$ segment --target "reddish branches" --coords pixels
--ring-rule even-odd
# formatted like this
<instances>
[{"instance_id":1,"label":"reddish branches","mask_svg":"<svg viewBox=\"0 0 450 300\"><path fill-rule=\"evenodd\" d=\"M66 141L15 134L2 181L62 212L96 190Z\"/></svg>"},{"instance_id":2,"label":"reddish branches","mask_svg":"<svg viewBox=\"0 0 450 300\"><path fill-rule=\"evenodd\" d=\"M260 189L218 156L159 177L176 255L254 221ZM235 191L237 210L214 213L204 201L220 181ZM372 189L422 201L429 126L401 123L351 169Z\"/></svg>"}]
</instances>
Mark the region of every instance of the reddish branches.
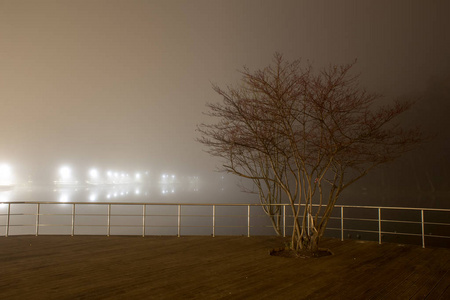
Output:
<instances>
[{"instance_id":1,"label":"reddish branches","mask_svg":"<svg viewBox=\"0 0 450 300\"><path fill-rule=\"evenodd\" d=\"M350 74L353 65L331 66L314 73L312 66L301 67L300 61L286 62L280 54L275 54L273 65L252 73L247 68L242 71L242 84L237 87L221 88L213 85L214 90L223 97L223 103L209 104L207 115L219 119L216 123L198 125L201 136L198 141L204 144L211 155L221 157L224 161L223 168L227 171L253 180L258 188L262 201L267 204L279 203L282 191L290 203L294 219L294 227L291 245L293 249L307 248L315 251L324 232L332 210L341 192L376 166L393 160L419 143L422 139L419 129L402 129L395 119L411 107L412 102L396 102L391 105L379 105L380 95L367 92L358 86L358 77ZM317 202L319 207L312 207L313 201Z\"/></svg>"}]
</instances>

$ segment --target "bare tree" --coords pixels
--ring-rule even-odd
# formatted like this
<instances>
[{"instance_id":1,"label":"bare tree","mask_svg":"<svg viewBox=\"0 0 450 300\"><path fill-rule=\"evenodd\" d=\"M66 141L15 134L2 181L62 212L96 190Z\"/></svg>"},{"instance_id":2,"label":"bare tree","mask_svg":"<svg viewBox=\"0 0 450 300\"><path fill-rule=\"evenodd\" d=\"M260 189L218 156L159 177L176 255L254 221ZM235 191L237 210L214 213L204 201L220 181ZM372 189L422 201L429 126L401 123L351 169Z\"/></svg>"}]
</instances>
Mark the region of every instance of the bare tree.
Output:
<instances>
[{"instance_id":1,"label":"bare tree","mask_svg":"<svg viewBox=\"0 0 450 300\"><path fill-rule=\"evenodd\" d=\"M255 152L253 153L249 153L249 156L241 155L238 156L241 172L245 172L249 178L253 181L256 192L253 188L251 190L244 186L241 187L244 191L256 194L259 196L260 202L265 213L270 219L273 228L277 235L282 235L281 224L281 206L282 192L280 188L276 183L273 172L271 172L270 162L268 157L263 155L262 153ZM236 164L236 159L233 158Z\"/></svg>"},{"instance_id":2,"label":"bare tree","mask_svg":"<svg viewBox=\"0 0 450 300\"><path fill-rule=\"evenodd\" d=\"M272 66L253 72L244 67L241 86L224 89L214 85L214 90L224 98L222 103L208 104L208 115L218 118L217 123L199 125L198 129L202 135L199 141L206 145L209 153L224 159L223 167L226 171L250 179L284 193L294 216L291 249L317 251L320 239L324 234L333 209L342 191L377 166L392 160L409 150L422 140L419 129L403 130L394 119L410 108L413 102L396 102L391 105L379 105L380 95L367 92L358 86L357 77L350 74L353 64L338 66L331 65L315 73L311 65L301 67L300 61L288 62L276 52Z\"/></svg>"}]
</instances>

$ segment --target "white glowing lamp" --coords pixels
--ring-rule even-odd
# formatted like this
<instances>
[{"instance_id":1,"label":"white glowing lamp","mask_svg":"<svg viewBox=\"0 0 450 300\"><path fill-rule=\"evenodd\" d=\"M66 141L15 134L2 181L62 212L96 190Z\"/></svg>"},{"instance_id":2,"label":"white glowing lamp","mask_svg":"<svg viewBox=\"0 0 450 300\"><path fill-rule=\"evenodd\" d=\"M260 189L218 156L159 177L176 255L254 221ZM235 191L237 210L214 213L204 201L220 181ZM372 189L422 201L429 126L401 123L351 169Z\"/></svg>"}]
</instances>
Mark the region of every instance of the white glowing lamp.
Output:
<instances>
[{"instance_id":1,"label":"white glowing lamp","mask_svg":"<svg viewBox=\"0 0 450 300\"><path fill-rule=\"evenodd\" d=\"M66 166L64 166L59 169L60 178L63 181L70 180L71 178L71 174L72 172L70 168Z\"/></svg>"},{"instance_id":2,"label":"white glowing lamp","mask_svg":"<svg viewBox=\"0 0 450 300\"><path fill-rule=\"evenodd\" d=\"M3 185L7 185L12 184L13 180L13 173L11 167L7 164L4 164L0 165L0 184Z\"/></svg>"},{"instance_id":3,"label":"white glowing lamp","mask_svg":"<svg viewBox=\"0 0 450 300\"><path fill-rule=\"evenodd\" d=\"M4 164L0 165L0 174L1 178L10 178L12 175L11 167L7 164Z\"/></svg>"},{"instance_id":4,"label":"white glowing lamp","mask_svg":"<svg viewBox=\"0 0 450 300\"><path fill-rule=\"evenodd\" d=\"M90 178L95 180L98 179L99 176L99 172L95 169L91 169L89 172L89 176L92 177Z\"/></svg>"}]
</instances>

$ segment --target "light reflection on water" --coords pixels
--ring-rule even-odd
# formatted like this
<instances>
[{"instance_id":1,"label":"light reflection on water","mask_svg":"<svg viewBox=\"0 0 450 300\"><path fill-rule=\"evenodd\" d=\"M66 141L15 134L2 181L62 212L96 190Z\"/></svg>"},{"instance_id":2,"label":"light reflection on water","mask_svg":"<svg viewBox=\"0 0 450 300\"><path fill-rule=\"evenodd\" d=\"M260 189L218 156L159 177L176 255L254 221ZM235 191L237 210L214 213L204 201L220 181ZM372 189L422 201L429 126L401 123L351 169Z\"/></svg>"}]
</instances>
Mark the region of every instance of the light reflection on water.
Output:
<instances>
[{"instance_id":1,"label":"light reflection on water","mask_svg":"<svg viewBox=\"0 0 450 300\"><path fill-rule=\"evenodd\" d=\"M256 195L240 192L238 188L224 190L216 188L208 187L200 189L181 188L176 186L162 185L153 186L147 185L127 185L105 186L88 186L90 185L67 187L60 187L53 185L29 185L27 186L19 186L9 190L0 191L0 203L5 202L84 202L94 203L109 202L152 203L257 203L258 199Z\"/></svg>"}]
</instances>

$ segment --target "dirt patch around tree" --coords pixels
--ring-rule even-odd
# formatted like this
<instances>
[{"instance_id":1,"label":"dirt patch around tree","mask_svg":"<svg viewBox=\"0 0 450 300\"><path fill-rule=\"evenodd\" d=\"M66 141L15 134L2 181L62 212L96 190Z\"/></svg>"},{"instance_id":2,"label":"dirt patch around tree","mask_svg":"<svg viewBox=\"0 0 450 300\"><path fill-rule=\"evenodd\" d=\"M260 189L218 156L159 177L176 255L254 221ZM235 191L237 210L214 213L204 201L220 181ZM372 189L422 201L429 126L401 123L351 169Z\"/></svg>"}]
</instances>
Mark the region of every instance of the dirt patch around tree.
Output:
<instances>
[{"instance_id":1,"label":"dirt patch around tree","mask_svg":"<svg viewBox=\"0 0 450 300\"><path fill-rule=\"evenodd\" d=\"M269 255L274 256L288 258L318 258L333 255L333 253L328 249L321 248L317 251L303 250L295 251L291 249L287 248L276 248L269 251Z\"/></svg>"}]
</instances>

